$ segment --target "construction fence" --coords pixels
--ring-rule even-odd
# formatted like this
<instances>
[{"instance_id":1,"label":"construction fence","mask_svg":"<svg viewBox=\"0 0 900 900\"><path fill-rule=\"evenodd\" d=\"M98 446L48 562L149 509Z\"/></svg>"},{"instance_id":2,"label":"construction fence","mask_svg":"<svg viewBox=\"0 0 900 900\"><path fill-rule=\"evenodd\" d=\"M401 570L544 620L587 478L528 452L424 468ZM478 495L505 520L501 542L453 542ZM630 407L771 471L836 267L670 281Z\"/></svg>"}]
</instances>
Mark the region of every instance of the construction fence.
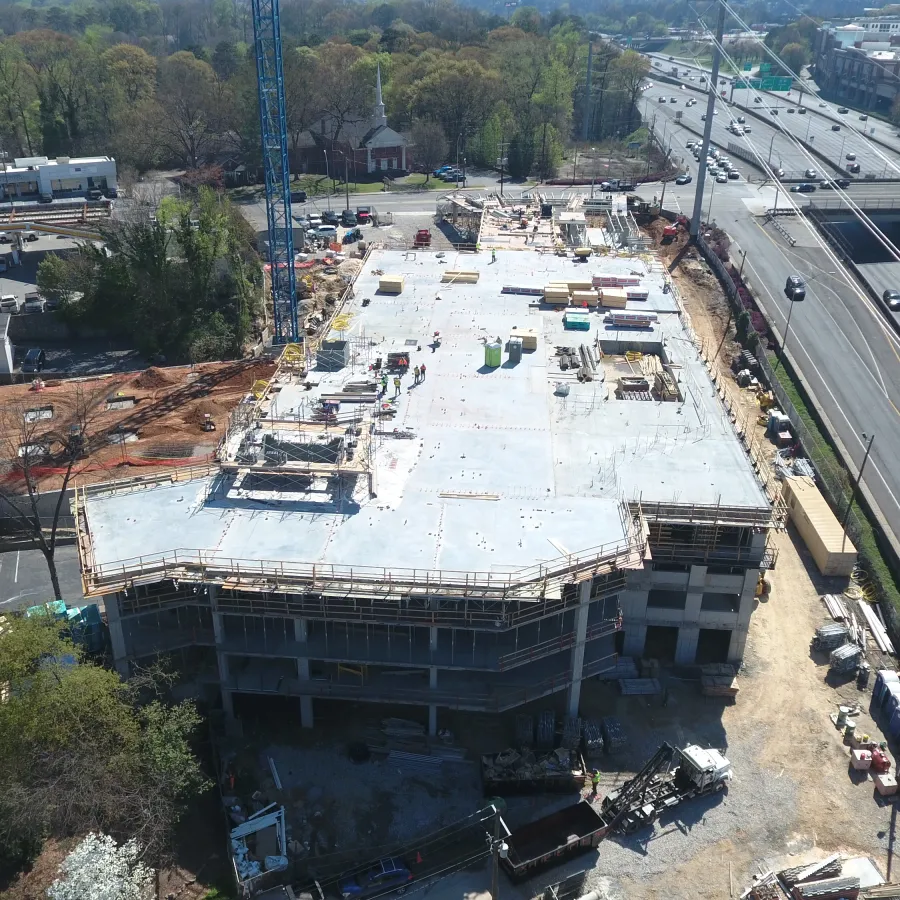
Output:
<instances>
[{"instance_id":1,"label":"construction fence","mask_svg":"<svg viewBox=\"0 0 900 900\"><path fill-rule=\"evenodd\" d=\"M789 417L792 427L804 453L812 464L819 487L836 516L842 521L847 516L846 526L848 535L859 550L865 571L860 571L857 579L869 600L886 600L885 585L877 581L877 563L867 558L865 537L871 524L875 531L879 546L893 569L900 567L900 560L896 559L880 527L873 516L867 521L857 507L848 509L853 497L853 482L848 469L837 461L837 452L819 435L810 430L787 394L777 376L775 369L763 350L756 353L762 379L772 392L780 409ZM705 241L702 234L697 234L697 246L705 260L717 275L735 312L735 316L744 311L736 286L727 268ZM880 608L895 642L900 632L900 616L892 603L882 602ZM781 365L792 377L797 375L782 357L774 365ZM774 334L772 324L761 306L756 304ZM752 286L744 279L744 287L753 294Z\"/></svg>"}]
</instances>

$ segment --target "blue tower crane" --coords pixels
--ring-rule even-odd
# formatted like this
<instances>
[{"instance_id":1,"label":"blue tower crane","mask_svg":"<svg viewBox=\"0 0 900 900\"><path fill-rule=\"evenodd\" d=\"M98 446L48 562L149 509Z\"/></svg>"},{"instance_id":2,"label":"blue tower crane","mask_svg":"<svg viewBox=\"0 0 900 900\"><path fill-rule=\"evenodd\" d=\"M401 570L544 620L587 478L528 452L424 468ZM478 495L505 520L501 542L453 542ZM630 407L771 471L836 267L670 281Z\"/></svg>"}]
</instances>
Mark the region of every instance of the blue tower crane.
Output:
<instances>
[{"instance_id":1,"label":"blue tower crane","mask_svg":"<svg viewBox=\"0 0 900 900\"><path fill-rule=\"evenodd\" d=\"M290 180L280 23L279 0L252 0L253 25L258 79L258 93L264 165L271 279L275 331L274 343L286 343L298 340L298 314L297 309L290 194Z\"/></svg>"}]
</instances>

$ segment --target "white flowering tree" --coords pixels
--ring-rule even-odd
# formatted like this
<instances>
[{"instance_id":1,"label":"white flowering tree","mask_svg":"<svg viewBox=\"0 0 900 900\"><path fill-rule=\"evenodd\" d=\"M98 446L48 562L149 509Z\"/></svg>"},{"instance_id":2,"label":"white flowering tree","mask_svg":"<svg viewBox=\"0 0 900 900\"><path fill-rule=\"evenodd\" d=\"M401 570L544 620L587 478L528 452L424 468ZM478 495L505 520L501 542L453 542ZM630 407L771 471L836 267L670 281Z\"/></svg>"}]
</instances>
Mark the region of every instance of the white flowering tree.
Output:
<instances>
[{"instance_id":1,"label":"white flowering tree","mask_svg":"<svg viewBox=\"0 0 900 900\"><path fill-rule=\"evenodd\" d=\"M92 833L86 836L63 862L60 868L61 877L54 881L47 891L50 900L149 900L152 896L153 872L140 861L141 847L133 840L118 846L113 838L104 834Z\"/></svg>"}]
</instances>

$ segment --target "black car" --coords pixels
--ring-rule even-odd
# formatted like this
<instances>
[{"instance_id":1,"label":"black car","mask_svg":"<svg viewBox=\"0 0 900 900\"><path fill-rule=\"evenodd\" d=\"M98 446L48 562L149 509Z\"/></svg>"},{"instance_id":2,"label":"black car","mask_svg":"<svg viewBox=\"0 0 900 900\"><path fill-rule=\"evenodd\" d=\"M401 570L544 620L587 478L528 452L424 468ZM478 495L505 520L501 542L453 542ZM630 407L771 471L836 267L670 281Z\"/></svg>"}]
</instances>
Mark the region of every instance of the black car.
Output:
<instances>
[{"instance_id":1,"label":"black car","mask_svg":"<svg viewBox=\"0 0 900 900\"><path fill-rule=\"evenodd\" d=\"M98 200L102 199L102 191L98 188L91 188L87 190L86 195L87 199L92 200Z\"/></svg>"},{"instance_id":2,"label":"black car","mask_svg":"<svg viewBox=\"0 0 900 900\"><path fill-rule=\"evenodd\" d=\"M303 203L307 202L307 192L303 191L290 191L290 201L293 203Z\"/></svg>"},{"instance_id":3,"label":"black car","mask_svg":"<svg viewBox=\"0 0 900 900\"><path fill-rule=\"evenodd\" d=\"M838 124L833 124L830 129L834 132L838 132L841 130L841 126Z\"/></svg>"},{"instance_id":4,"label":"black car","mask_svg":"<svg viewBox=\"0 0 900 900\"><path fill-rule=\"evenodd\" d=\"M356 215L352 210L346 209L341 213L340 220L341 225L345 227L353 227L358 224Z\"/></svg>"},{"instance_id":5,"label":"black car","mask_svg":"<svg viewBox=\"0 0 900 900\"><path fill-rule=\"evenodd\" d=\"M849 112L848 108L844 107L839 107L836 111L840 114L846 114Z\"/></svg>"},{"instance_id":6,"label":"black car","mask_svg":"<svg viewBox=\"0 0 900 900\"><path fill-rule=\"evenodd\" d=\"M793 185L790 189L790 192L797 193L811 193L816 191L816 185L809 183L802 183L797 185Z\"/></svg>"},{"instance_id":7,"label":"black car","mask_svg":"<svg viewBox=\"0 0 900 900\"><path fill-rule=\"evenodd\" d=\"M850 180L845 178L837 178L833 180L833 184L842 189L847 189L850 185Z\"/></svg>"},{"instance_id":8,"label":"black car","mask_svg":"<svg viewBox=\"0 0 900 900\"><path fill-rule=\"evenodd\" d=\"M623 192L628 191L633 191L635 188L634 184L629 182L620 182L618 186L618 190Z\"/></svg>"},{"instance_id":9,"label":"black car","mask_svg":"<svg viewBox=\"0 0 900 900\"><path fill-rule=\"evenodd\" d=\"M860 171L860 165L858 162L854 162L847 165L847 171L853 174L858 174Z\"/></svg>"},{"instance_id":10,"label":"black car","mask_svg":"<svg viewBox=\"0 0 900 900\"><path fill-rule=\"evenodd\" d=\"M900 291L892 289L884 290L882 297L883 301L891 310L896 311L900 310Z\"/></svg>"},{"instance_id":11,"label":"black car","mask_svg":"<svg viewBox=\"0 0 900 900\"><path fill-rule=\"evenodd\" d=\"M42 349L32 348L27 351L22 364L22 373L37 373L43 370L46 363L46 354Z\"/></svg>"},{"instance_id":12,"label":"black car","mask_svg":"<svg viewBox=\"0 0 900 900\"><path fill-rule=\"evenodd\" d=\"M682 174L675 179L675 185L683 185L688 184L692 182L692 176L689 174Z\"/></svg>"},{"instance_id":13,"label":"black car","mask_svg":"<svg viewBox=\"0 0 900 900\"><path fill-rule=\"evenodd\" d=\"M784 293L789 300L796 301L802 301L806 294L805 283L802 277L796 274L788 276L785 286Z\"/></svg>"},{"instance_id":14,"label":"black car","mask_svg":"<svg viewBox=\"0 0 900 900\"><path fill-rule=\"evenodd\" d=\"M334 210L326 210L321 213L322 224L337 226L339 223L339 216Z\"/></svg>"}]
</instances>

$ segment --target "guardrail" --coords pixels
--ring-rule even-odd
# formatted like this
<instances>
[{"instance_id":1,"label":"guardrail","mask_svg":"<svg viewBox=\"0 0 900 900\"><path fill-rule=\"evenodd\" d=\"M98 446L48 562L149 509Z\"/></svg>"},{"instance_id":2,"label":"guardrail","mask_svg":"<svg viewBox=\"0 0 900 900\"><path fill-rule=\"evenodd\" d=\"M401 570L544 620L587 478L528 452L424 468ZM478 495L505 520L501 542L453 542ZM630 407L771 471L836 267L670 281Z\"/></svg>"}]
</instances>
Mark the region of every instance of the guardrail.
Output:
<instances>
[{"instance_id":1,"label":"guardrail","mask_svg":"<svg viewBox=\"0 0 900 900\"><path fill-rule=\"evenodd\" d=\"M776 218L770 216L769 221L773 226L793 248L796 244L796 240Z\"/></svg>"}]
</instances>

